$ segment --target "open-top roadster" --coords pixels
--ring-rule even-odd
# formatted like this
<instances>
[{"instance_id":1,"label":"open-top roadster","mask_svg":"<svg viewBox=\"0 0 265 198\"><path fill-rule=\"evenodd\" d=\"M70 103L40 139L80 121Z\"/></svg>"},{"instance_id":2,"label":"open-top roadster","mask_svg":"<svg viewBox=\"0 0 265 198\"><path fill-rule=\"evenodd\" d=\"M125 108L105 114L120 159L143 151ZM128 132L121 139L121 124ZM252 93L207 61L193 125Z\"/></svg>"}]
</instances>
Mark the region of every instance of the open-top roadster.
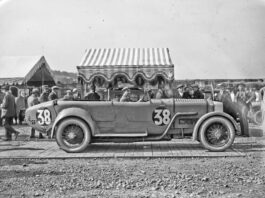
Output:
<instances>
[{"instance_id":1,"label":"open-top roadster","mask_svg":"<svg viewBox=\"0 0 265 198\"><path fill-rule=\"evenodd\" d=\"M211 151L223 151L228 148L233 144L235 138L235 134L238 130L238 123L229 115L223 112L223 105L222 103L204 99L175 99L152 99L146 102L123 102L101 101L66 101L54 100L31 107L26 112L26 120L29 125L41 132L46 132L50 131L52 138L54 136L60 148L68 152L80 152L86 149L90 143L106 141L119 142L153 141L166 140L177 138L191 137L201 143L203 147Z\"/></svg>"}]
</instances>

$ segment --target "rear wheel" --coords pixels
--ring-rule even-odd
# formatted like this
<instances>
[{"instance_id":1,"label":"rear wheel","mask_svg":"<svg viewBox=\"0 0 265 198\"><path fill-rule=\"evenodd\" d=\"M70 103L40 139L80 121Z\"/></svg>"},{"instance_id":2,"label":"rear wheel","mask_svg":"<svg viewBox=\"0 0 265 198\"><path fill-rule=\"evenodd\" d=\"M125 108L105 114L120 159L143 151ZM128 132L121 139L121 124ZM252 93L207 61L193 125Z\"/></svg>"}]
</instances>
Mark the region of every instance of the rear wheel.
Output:
<instances>
[{"instance_id":1,"label":"rear wheel","mask_svg":"<svg viewBox=\"0 0 265 198\"><path fill-rule=\"evenodd\" d=\"M90 129L85 122L77 118L69 118L62 120L58 126L56 133L56 141L60 148L66 151L67 152L81 152L86 149L89 144L91 141L91 133Z\"/></svg>"},{"instance_id":2,"label":"rear wheel","mask_svg":"<svg viewBox=\"0 0 265 198\"><path fill-rule=\"evenodd\" d=\"M207 149L211 151L223 151L230 147L233 143L235 138L235 131L234 127L231 122L227 119L222 117L212 117L203 122L200 128L199 134L199 138L202 145Z\"/></svg>"}]
</instances>

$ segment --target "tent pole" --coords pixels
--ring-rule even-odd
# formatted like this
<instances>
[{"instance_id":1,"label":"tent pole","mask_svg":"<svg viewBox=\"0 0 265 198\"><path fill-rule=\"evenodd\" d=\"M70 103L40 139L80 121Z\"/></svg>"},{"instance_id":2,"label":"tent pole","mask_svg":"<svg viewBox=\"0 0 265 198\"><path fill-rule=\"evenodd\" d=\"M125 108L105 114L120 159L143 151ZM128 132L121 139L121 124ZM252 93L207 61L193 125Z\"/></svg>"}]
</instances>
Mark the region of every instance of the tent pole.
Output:
<instances>
[{"instance_id":1,"label":"tent pole","mask_svg":"<svg viewBox=\"0 0 265 198\"><path fill-rule=\"evenodd\" d=\"M43 67L41 67L41 73L42 79L42 83L41 90L44 84L43 73ZM42 89L41 91L43 91Z\"/></svg>"}]
</instances>

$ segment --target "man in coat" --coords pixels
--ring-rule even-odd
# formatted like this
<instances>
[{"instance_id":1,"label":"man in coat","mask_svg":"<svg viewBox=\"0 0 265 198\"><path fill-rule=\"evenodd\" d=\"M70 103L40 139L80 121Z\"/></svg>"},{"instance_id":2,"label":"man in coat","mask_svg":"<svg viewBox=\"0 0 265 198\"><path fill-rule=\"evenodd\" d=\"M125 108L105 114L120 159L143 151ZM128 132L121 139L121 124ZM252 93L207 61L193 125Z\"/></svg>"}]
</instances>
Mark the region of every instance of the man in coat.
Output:
<instances>
[{"instance_id":1,"label":"man in coat","mask_svg":"<svg viewBox=\"0 0 265 198\"><path fill-rule=\"evenodd\" d=\"M49 101L49 87L47 85L43 85L42 88L42 92L39 98L39 102L41 103Z\"/></svg>"},{"instance_id":2,"label":"man in coat","mask_svg":"<svg viewBox=\"0 0 265 198\"><path fill-rule=\"evenodd\" d=\"M15 99L11 92L8 85L4 87L5 93L5 95L3 99L3 103L1 105L2 112L1 116L4 121L5 135L4 141L11 141L12 139L12 133L16 134L15 135L15 140L20 132L16 131L12 126L11 127L13 119L16 115L16 108Z\"/></svg>"},{"instance_id":3,"label":"man in coat","mask_svg":"<svg viewBox=\"0 0 265 198\"><path fill-rule=\"evenodd\" d=\"M200 90L198 85L197 84L193 84L195 85L192 85L194 91L193 98L196 99L204 99L204 96L201 90Z\"/></svg>"},{"instance_id":4,"label":"man in coat","mask_svg":"<svg viewBox=\"0 0 265 198\"><path fill-rule=\"evenodd\" d=\"M100 101L100 97L98 93L96 91L96 87L93 83L90 88L90 92L86 95L84 99L90 101Z\"/></svg>"},{"instance_id":5,"label":"man in coat","mask_svg":"<svg viewBox=\"0 0 265 198\"><path fill-rule=\"evenodd\" d=\"M174 94L174 98L182 98L183 96L184 90L183 92L184 85L182 84L178 84L180 85L177 85L176 89L177 89Z\"/></svg>"},{"instance_id":6,"label":"man in coat","mask_svg":"<svg viewBox=\"0 0 265 198\"><path fill-rule=\"evenodd\" d=\"M72 92L73 92L73 100L77 100L75 101L81 100L81 97L80 90L79 90L76 88L74 88Z\"/></svg>"},{"instance_id":7,"label":"man in coat","mask_svg":"<svg viewBox=\"0 0 265 198\"><path fill-rule=\"evenodd\" d=\"M67 90L66 93L66 94L63 98L63 100L68 101L72 101L73 99L72 91L71 90Z\"/></svg>"},{"instance_id":8,"label":"man in coat","mask_svg":"<svg viewBox=\"0 0 265 198\"><path fill-rule=\"evenodd\" d=\"M38 99L39 91L38 89L34 88L32 91L31 97L30 95L28 98L28 107L31 107L40 103ZM35 129L33 128L31 128L31 133L30 138L35 138ZM39 133L39 139L45 138L42 135L42 133Z\"/></svg>"},{"instance_id":9,"label":"man in coat","mask_svg":"<svg viewBox=\"0 0 265 198\"><path fill-rule=\"evenodd\" d=\"M192 99L193 97L194 91L192 87L190 86L186 86L188 87L185 87L182 98L187 99Z\"/></svg>"},{"instance_id":10,"label":"man in coat","mask_svg":"<svg viewBox=\"0 0 265 198\"><path fill-rule=\"evenodd\" d=\"M19 93L18 97L15 98L16 108L17 117L20 125L21 125L23 121L25 116L24 117L26 108L27 104L26 106L26 101L24 96L25 94L24 90L20 90ZM17 123L17 120L16 121Z\"/></svg>"},{"instance_id":11,"label":"man in coat","mask_svg":"<svg viewBox=\"0 0 265 198\"><path fill-rule=\"evenodd\" d=\"M59 87L57 86L53 86L52 89L51 93L50 93L48 98L50 99L48 100L53 100L58 99L58 93Z\"/></svg>"},{"instance_id":12,"label":"man in coat","mask_svg":"<svg viewBox=\"0 0 265 198\"><path fill-rule=\"evenodd\" d=\"M154 98L159 99L169 98L166 92L165 87L165 83L166 82L162 81L158 84L158 89L156 93L156 97Z\"/></svg>"}]
</instances>

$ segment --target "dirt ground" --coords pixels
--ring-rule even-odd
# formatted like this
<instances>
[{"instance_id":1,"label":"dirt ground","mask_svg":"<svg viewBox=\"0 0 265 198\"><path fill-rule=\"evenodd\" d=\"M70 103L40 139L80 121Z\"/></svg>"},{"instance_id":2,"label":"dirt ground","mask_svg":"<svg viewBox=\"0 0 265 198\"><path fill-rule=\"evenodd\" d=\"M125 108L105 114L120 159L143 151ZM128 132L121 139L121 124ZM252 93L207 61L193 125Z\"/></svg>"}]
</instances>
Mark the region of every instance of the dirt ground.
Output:
<instances>
[{"instance_id":1,"label":"dirt ground","mask_svg":"<svg viewBox=\"0 0 265 198\"><path fill-rule=\"evenodd\" d=\"M264 150L256 150L254 149L244 157L214 158L166 158L124 159L126 158L90 159L42 160L38 159L0 159L0 197L147 197L177 197L248 197L265 197L265 155ZM27 130L21 133L29 135ZM265 146L263 137L261 146Z\"/></svg>"},{"instance_id":2,"label":"dirt ground","mask_svg":"<svg viewBox=\"0 0 265 198\"><path fill-rule=\"evenodd\" d=\"M265 193L265 164L263 159L260 154L251 154L246 157L229 158L173 159L168 158L164 159L160 158L156 159L121 159L117 158L107 159L90 159L86 160L82 159L74 160L17 160L19 159L0 160L0 197L254 197L264 197Z\"/></svg>"}]
</instances>

